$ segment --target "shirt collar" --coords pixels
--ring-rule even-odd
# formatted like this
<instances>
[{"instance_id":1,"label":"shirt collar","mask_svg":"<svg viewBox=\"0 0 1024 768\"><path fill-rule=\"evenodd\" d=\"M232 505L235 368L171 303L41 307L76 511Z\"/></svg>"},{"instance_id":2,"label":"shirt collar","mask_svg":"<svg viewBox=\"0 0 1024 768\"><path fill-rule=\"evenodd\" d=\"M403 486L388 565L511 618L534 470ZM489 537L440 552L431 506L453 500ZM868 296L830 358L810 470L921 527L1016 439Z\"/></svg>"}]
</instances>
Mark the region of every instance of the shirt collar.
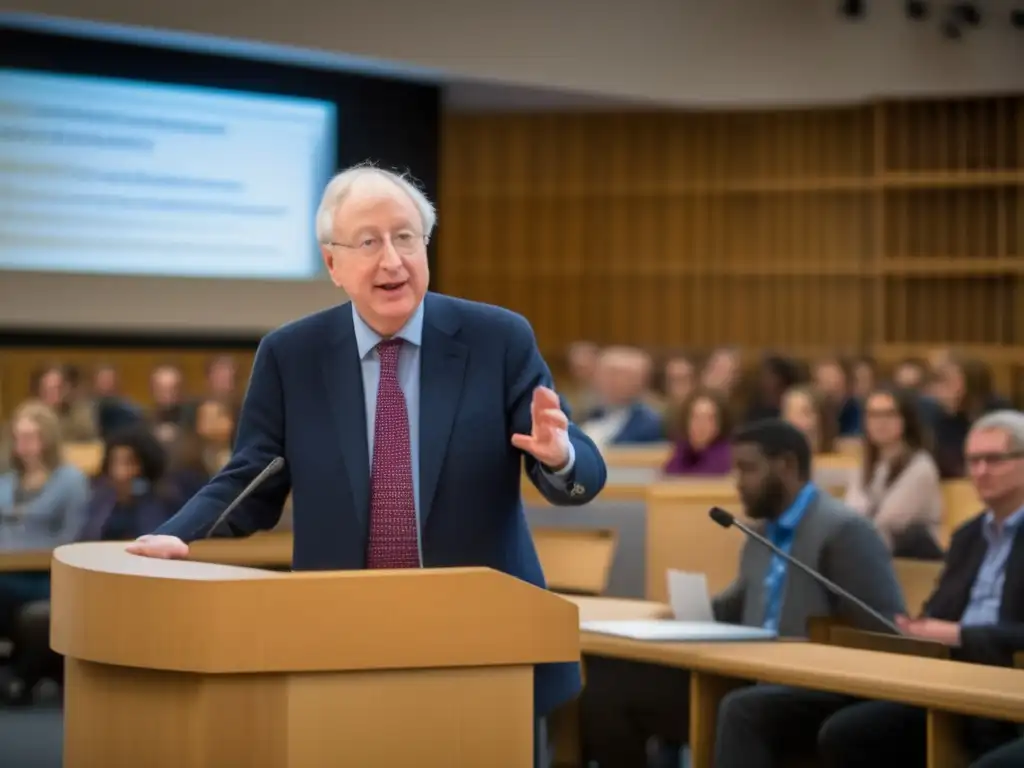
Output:
<instances>
[{"instance_id":1,"label":"shirt collar","mask_svg":"<svg viewBox=\"0 0 1024 768\"><path fill-rule=\"evenodd\" d=\"M786 511L770 524L773 530L793 531L799 523L814 497L817 491L816 487L811 483L807 483L801 490L796 497L793 503Z\"/></svg>"},{"instance_id":2,"label":"shirt collar","mask_svg":"<svg viewBox=\"0 0 1024 768\"><path fill-rule=\"evenodd\" d=\"M994 513L990 510L985 514L983 524L983 533L987 541L991 543L995 541L1004 534L1013 534L1024 522L1024 506L1015 512L1003 522L1001 528L997 531Z\"/></svg>"},{"instance_id":3,"label":"shirt collar","mask_svg":"<svg viewBox=\"0 0 1024 768\"><path fill-rule=\"evenodd\" d=\"M365 359L375 348L384 339L363 320L353 304L352 316L355 335L360 359ZM424 313L424 302L421 301L416 310L406 323L394 336L418 347L422 346L422 336Z\"/></svg>"}]
</instances>

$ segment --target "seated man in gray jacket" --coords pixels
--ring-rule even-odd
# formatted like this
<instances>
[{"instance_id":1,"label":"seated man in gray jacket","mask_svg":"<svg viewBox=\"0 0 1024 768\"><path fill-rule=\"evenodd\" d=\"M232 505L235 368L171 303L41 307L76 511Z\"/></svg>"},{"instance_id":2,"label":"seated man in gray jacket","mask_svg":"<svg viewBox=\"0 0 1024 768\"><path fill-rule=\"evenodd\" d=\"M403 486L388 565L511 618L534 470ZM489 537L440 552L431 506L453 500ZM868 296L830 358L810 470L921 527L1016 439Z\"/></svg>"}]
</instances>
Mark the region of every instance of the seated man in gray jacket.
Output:
<instances>
[{"instance_id":1,"label":"seated man in gray jacket","mask_svg":"<svg viewBox=\"0 0 1024 768\"><path fill-rule=\"evenodd\" d=\"M803 434L783 420L771 419L751 423L733 436L733 457L739 495L747 517L757 521L765 536L784 551L813 568L890 619L905 610L889 551L870 522L811 484L811 450ZM689 678L688 671L626 660L586 656L586 684L581 701L581 734L585 759L596 761L601 768L634 768L647 764L647 743L653 736L668 744L686 743L689 723ZM877 621L846 601L837 599L806 574L791 567L757 543L747 541L742 552L737 580L712 602L716 621L769 628L786 637L805 636L809 618L837 616L861 628L884 631ZM786 706L789 688L750 686L746 709L757 709L781 731L779 748L794 753L813 751L820 723L851 700L844 696L825 694L810 700L802 696L798 712ZM709 519L697 518L692 525L714 525ZM723 531L721 535L743 535L738 531Z\"/></svg>"}]
</instances>

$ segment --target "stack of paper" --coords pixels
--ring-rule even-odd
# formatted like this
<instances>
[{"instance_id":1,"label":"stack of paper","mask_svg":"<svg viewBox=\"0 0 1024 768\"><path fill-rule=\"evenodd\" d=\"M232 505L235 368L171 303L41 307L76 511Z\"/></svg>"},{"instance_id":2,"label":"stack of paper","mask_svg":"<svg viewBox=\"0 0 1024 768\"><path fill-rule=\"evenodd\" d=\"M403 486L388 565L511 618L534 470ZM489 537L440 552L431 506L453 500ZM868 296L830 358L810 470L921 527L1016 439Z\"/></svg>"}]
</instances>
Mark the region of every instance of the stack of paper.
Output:
<instances>
[{"instance_id":1,"label":"stack of paper","mask_svg":"<svg viewBox=\"0 0 1024 768\"><path fill-rule=\"evenodd\" d=\"M777 634L773 631L762 628L712 622L657 620L605 620L581 622L581 630L639 640L667 642L713 642L766 641L776 639Z\"/></svg>"}]
</instances>

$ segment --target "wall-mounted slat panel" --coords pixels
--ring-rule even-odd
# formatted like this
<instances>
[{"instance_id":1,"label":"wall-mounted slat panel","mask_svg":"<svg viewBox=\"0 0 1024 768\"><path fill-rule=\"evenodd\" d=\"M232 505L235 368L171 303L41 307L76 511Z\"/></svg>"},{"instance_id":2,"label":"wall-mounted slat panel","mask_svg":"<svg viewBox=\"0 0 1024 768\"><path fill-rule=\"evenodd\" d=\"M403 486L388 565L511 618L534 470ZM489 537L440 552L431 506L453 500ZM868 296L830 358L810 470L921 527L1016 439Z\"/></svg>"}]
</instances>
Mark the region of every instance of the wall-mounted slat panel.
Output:
<instances>
[{"instance_id":1,"label":"wall-mounted slat panel","mask_svg":"<svg viewBox=\"0 0 1024 768\"><path fill-rule=\"evenodd\" d=\"M956 343L986 356L1005 378L1024 352L1024 111L1019 96L964 100L879 103L856 107L774 112L450 116L446 125L440 230L441 288L522 311L534 324L543 349L556 360L571 339L696 348L728 343L750 348L865 350L891 361L896 354L923 353L928 345Z\"/></svg>"}]
</instances>

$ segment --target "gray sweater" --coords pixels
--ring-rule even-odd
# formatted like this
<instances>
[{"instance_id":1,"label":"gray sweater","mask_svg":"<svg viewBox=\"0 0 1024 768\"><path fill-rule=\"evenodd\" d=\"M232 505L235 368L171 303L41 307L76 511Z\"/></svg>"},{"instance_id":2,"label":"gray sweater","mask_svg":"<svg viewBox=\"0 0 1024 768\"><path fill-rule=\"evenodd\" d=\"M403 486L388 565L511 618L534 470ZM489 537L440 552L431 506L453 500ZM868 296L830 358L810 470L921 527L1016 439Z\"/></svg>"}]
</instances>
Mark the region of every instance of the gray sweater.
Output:
<instances>
[{"instance_id":1,"label":"gray sweater","mask_svg":"<svg viewBox=\"0 0 1024 768\"><path fill-rule=\"evenodd\" d=\"M42 488L18 503L18 476L14 471L0 475L0 550L50 549L74 540L83 524L85 508L89 497L89 484L85 475L72 465L62 465L53 471Z\"/></svg>"}]
</instances>

